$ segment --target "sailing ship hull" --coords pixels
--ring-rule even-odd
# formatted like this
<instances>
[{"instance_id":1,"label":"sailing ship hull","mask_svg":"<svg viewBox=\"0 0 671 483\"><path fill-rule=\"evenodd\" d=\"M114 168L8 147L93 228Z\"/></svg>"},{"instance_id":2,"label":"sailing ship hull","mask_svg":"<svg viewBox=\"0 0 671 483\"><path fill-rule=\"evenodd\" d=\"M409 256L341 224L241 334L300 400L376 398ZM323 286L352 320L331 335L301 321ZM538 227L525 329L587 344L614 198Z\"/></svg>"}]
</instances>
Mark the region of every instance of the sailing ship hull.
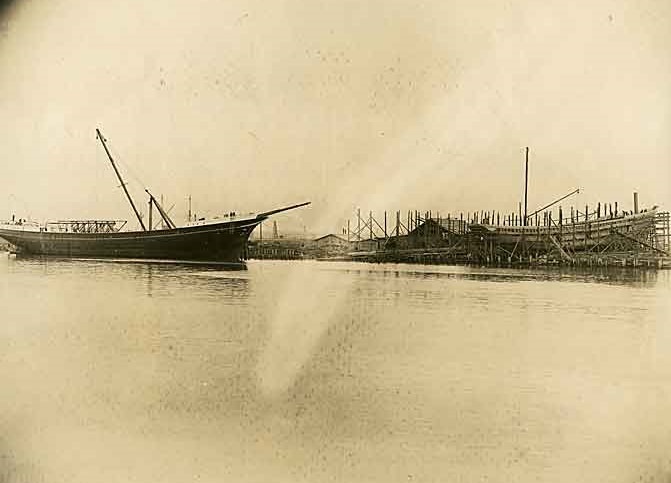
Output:
<instances>
[{"instance_id":1,"label":"sailing ship hull","mask_svg":"<svg viewBox=\"0 0 671 483\"><path fill-rule=\"evenodd\" d=\"M20 254L52 256L72 258L100 258L147 259L186 261L239 263L244 259L248 238L256 226L266 218L264 216L250 219L211 224L150 231L103 233L84 233L37 231L24 231L17 229L0 229L0 237L17 247Z\"/></svg>"},{"instance_id":2,"label":"sailing ship hull","mask_svg":"<svg viewBox=\"0 0 671 483\"><path fill-rule=\"evenodd\" d=\"M469 230L473 233L494 240L499 244L514 246L523 241L527 243L544 243L548 238L574 250L586 250L602 244L616 236L625 238L640 237L642 233L654 232L655 224L656 208L645 212L623 216L598 218L593 220L547 226L515 226L517 227L482 224L471 224Z\"/></svg>"}]
</instances>

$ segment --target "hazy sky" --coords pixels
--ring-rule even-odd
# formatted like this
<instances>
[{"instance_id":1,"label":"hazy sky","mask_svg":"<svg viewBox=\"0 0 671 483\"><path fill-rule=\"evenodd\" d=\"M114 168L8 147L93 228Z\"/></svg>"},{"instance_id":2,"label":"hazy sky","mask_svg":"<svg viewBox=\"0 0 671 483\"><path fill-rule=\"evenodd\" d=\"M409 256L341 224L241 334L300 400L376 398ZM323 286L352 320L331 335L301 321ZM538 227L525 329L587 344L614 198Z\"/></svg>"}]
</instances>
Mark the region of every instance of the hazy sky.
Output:
<instances>
[{"instance_id":1,"label":"hazy sky","mask_svg":"<svg viewBox=\"0 0 671 483\"><path fill-rule=\"evenodd\" d=\"M531 146L530 209L579 187L584 189L575 204L618 201L629 209L632 191L639 190L642 205L660 204L671 209L671 1L521 1L341 1L241 0L141 1L37 0L15 2L1 14L0 46L0 219L15 213L36 218L133 217L94 133L99 126L110 142L141 208L147 211L142 182L157 194L164 193L177 221L183 221L190 193L197 213L207 215L230 211L257 211L306 200L314 202L309 209L279 218L281 227L306 224L312 231L337 231L358 205L365 211L420 209L443 213L485 209L515 210L523 191L524 146Z\"/></svg>"}]
</instances>

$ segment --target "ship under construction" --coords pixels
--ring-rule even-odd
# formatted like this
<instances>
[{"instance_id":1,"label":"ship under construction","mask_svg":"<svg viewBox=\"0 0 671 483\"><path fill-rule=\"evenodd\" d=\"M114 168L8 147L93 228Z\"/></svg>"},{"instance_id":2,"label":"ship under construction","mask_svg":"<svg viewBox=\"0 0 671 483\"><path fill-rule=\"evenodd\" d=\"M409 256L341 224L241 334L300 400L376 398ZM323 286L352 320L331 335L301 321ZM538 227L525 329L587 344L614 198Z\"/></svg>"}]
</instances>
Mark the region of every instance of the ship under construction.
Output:
<instances>
[{"instance_id":1,"label":"ship under construction","mask_svg":"<svg viewBox=\"0 0 671 483\"><path fill-rule=\"evenodd\" d=\"M340 237L348 241L348 249L342 251L340 259L379 262L393 262L539 265L543 264L671 267L671 241L670 214L656 205L646 208L639 207L638 193L633 193L633 205L625 211L619 203L598 203L594 206L562 208L561 202L580 192L578 188L530 213L527 208L529 152L527 147L525 169L524 202L520 201L516 211L508 212L484 210L464 213L442 215L429 211L421 212L413 210L403 214L398 210L389 217L387 212L374 217L372 212L362 215L361 210L357 211L354 225L349 220Z\"/></svg>"}]
</instances>

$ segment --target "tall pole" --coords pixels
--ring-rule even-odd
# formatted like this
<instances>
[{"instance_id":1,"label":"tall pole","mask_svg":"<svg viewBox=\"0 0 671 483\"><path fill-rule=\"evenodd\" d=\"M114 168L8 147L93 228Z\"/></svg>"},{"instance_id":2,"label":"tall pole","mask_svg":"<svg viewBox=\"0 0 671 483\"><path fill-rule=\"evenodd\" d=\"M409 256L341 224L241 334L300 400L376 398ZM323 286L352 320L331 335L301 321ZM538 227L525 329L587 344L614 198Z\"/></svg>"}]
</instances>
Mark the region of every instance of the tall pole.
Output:
<instances>
[{"instance_id":1,"label":"tall pole","mask_svg":"<svg viewBox=\"0 0 671 483\"><path fill-rule=\"evenodd\" d=\"M528 191L528 174L529 152L529 147L526 147L526 151L525 174L525 180L524 203L524 226L527 226L527 203L528 197L527 199Z\"/></svg>"},{"instance_id":2,"label":"tall pole","mask_svg":"<svg viewBox=\"0 0 671 483\"><path fill-rule=\"evenodd\" d=\"M369 239L373 240L373 229L372 222L373 218L372 215L372 211L370 211L369 214L369 233L370 237Z\"/></svg>"},{"instance_id":3,"label":"tall pole","mask_svg":"<svg viewBox=\"0 0 671 483\"><path fill-rule=\"evenodd\" d=\"M168 228L174 229L176 226L162 207L162 203L158 203L158 202L149 191L147 188L145 191L150 197L150 201L155 205L160 214L162 218L162 228L165 228L165 224L167 224Z\"/></svg>"},{"instance_id":4,"label":"tall pole","mask_svg":"<svg viewBox=\"0 0 671 483\"><path fill-rule=\"evenodd\" d=\"M357 219L358 217L357 224L357 241L360 241L361 239L361 235L360 237L361 231L361 218L360 209L357 209Z\"/></svg>"},{"instance_id":5,"label":"tall pole","mask_svg":"<svg viewBox=\"0 0 671 483\"><path fill-rule=\"evenodd\" d=\"M146 228L138 211L133 201L131 196L128 191L124 182L108 149L104 139L99 129L96 129L97 137L101 142L107 155L116 174L126 195L131 206L136 216L143 231L146 231Z\"/></svg>"},{"instance_id":6,"label":"tall pole","mask_svg":"<svg viewBox=\"0 0 671 483\"><path fill-rule=\"evenodd\" d=\"M151 231L153 226L153 220L152 222L153 214L153 198L154 197L150 196L148 204L148 221L149 231Z\"/></svg>"},{"instance_id":7,"label":"tall pole","mask_svg":"<svg viewBox=\"0 0 671 483\"><path fill-rule=\"evenodd\" d=\"M263 222L260 222L259 225L259 239L260 257L261 259L265 258L263 256L263 232L262 228L263 226Z\"/></svg>"},{"instance_id":8,"label":"tall pole","mask_svg":"<svg viewBox=\"0 0 671 483\"><path fill-rule=\"evenodd\" d=\"M188 202L188 222L191 222L192 215L191 204L192 198L191 200L191 195L189 195Z\"/></svg>"}]
</instances>

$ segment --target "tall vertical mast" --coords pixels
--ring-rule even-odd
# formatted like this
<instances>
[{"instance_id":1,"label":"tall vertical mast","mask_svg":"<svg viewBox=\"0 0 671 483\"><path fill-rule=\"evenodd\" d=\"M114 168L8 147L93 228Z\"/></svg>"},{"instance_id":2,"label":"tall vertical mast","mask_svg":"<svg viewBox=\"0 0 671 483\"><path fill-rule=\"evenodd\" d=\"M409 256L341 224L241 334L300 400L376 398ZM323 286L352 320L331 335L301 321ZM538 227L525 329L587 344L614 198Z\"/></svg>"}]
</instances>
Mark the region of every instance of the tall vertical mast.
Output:
<instances>
[{"instance_id":1,"label":"tall vertical mast","mask_svg":"<svg viewBox=\"0 0 671 483\"><path fill-rule=\"evenodd\" d=\"M526 147L526 152L525 175L525 181L524 204L524 216L523 225L527 227L527 204L528 182L528 171L529 153L529 149L530 148Z\"/></svg>"},{"instance_id":2,"label":"tall vertical mast","mask_svg":"<svg viewBox=\"0 0 671 483\"><path fill-rule=\"evenodd\" d=\"M162 203L160 203L156 200L148 189L145 189L145 192L150 196L150 201L157 209L162 218L164 223L167 224L168 228L173 229L177 227L162 207Z\"/></svg>"},{"instance_id":3,"label":"tall vertical mast","mask_svg":"<svg viewBox=\"0 0 671 483\"><path fill-rule=\"evenodd\" d=\"M104 138L101 133L99 129L96 129L97 137L101 142L109 159L114 170L118 178L132 208L138 220L140 225L145 232L146 228L129 192L128 191L124 182L108 149Z\"/></svg>"},{"instance_id":4,"label":"tall vertical mast","mask_svg":"<svg viewBox=\"0 0 671 483\"><path fill-rule=\"evenodd\" d=\"M148 207L148 229L150 232L153 228L153 198L151 197L149 198Z\"/></svg>"}]
</instances>

